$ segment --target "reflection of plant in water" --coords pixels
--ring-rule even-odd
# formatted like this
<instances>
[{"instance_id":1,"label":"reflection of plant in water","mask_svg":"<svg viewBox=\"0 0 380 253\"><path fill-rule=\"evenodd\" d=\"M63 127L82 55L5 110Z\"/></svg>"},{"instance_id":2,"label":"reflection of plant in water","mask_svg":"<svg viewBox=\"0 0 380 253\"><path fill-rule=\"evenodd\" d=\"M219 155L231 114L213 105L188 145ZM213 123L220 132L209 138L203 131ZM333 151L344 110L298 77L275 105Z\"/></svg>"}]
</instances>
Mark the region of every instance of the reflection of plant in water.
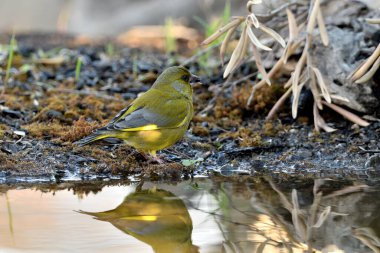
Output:
<instances>
[{"instance_id":1,"label":"reflection of plant in water","mask_svg":"<svg viewBox=\"0 0 380 253\"><path fill-rule=\"evenodd\" d=\"M12 236L14 235L13 224L12 212L9 198L7 193L5 193L5 196L7 205L8 219L9 229Z\"/></svg>"},{"instance_id":2,"label":"reflection of plant in water","mask_svg":"<svg viewBox=\"0 0 380 253\"><path fill-rule=\"evenodd\" d=\"M335 198L353 193L363 191L369 187L366 185L358 185L347 187L343 189L335 191L329 194L324 196L320 190L320 187L324 184L324 180L315 180L313 190L313 203L307 208L301 208L299 202L297 190L293 189L291 195L291 200L289 200L283 192L279 190L273 182L269 180L269 183L273 190L277 193L282 205L291 215L292 227L289 227L283 218L269 209L265 210L270 212L266 214L273 219L273 223L278 225L284 229L287 233L291 242L288 246L305 249L308 252L318 252L313 244L313 240L315 239L315 232L320 229L327 219L331 216L344 216L349 214L335 213L337 212L332 211L332 206L328 205L325 206L324 202L329 199ZM372 237L369 243L365 243L367 246L375 241ZM292 233L290 229L295 230ZM284 240L282 243L287 244ZM321 252L325 252L323 248Z\"/></svg>"},{"instance_id":3,"label":"reflection of plant in water","mask_svg":"<svg viewBox=\"0 0 380 253\"><path fill-rule=\"evenodd\" d=\"M366 227L360 227L362 228L357 228L353 229L353 236L358 239L364 244L374 251L372 252L379 253L380 251L380 239L373 230L373 229Z\"/></svg>"},{"instance_id":4,"label":"reflection of plant in water","mask_svg":"<svg viewBox=\"0 0 380 253\"><path fill-rule=\"evenodd\" d=\"M342 224L337 222L347 215L351 221L356 213L351 212L352 209L345 210L343 214L334 211L340 207L341 203L345 203L351 194L369 189L368 185L359 185L349 186L342 189L327 193L329 188L323 180L315 180L312 192L312 201L309 205L305 198L300 199L300 192L294 189L290 194L282 192L271 180L267 182L256 182L252 184L243 183L232 185L233 189L229 188L231 184L222 182L212 189L211 193L217 202L217 208L210 213L214 218L224 238L223 247L224 252L333 252L338 252L342 246L340 239L344 237L356 238L377 253L380 240L374 231L370 228L359 226L350 232L350 223L343 222L343 228L335 229L335 225ZM344 233L344 235L336 235L336 238L328 238L327 231L332 232ZM247 198L251 198L251 206L246 206ZM355 247L364 247L356 242ZM354 195L359 197L364 195Z\"/></svg>"}]
</instances>

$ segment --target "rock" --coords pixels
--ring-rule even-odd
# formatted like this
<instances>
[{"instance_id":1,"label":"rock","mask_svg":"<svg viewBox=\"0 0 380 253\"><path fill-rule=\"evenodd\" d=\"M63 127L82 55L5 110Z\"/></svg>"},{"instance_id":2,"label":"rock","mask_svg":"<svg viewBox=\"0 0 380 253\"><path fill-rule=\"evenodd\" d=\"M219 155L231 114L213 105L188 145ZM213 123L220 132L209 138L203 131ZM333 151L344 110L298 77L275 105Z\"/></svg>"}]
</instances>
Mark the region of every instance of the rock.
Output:
<instances>
[{"instance_id":1,"label":"rock","mask_svg":"<svg viewBox=\"0 0 380 253\"><path fill-rule=\"evenodd\" d=\"M63 118L63 117L62 113L56 110L52 109L48 110L46 113L46 117L50 119L59 119Z\"/></svg>"},{"instance_id":2,"label":"rock","mask_svg":"<svg viewBox=\"0 0 380 253\"><path fill-rule=\"evenodd\" d=\"M380 169L380 156L379 154L375 154L377 155L374 155L370 157L369 158L365 164L365 168L368 169L370 168L375 169Z\"/></svg>"}]
</instances>

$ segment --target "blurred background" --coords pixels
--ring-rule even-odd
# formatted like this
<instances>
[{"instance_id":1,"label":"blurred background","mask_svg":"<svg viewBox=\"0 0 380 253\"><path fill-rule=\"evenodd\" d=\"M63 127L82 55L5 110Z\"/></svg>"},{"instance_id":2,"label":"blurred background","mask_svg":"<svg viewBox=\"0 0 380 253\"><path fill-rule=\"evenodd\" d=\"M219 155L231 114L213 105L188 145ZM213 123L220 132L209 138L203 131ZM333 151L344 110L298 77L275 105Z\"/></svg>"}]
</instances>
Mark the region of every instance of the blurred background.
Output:
<instances>
[{"instance_id":1,"label":"blurred background","mask_svg":"<svg viewBox=\"0 0 380 253\"><path fill-rule=\"evenodd\" d=\"M226 0L106 0L53 0L2 0L0 6L0 32L18 33L31 32L65 32L93 37L115 36L126 31L134 26L149 25L164 25L167 17L172 17L175 22L187 26L199 27L199 23L193 18L196 16L207 21L214 16L220 15L226 4ZM246 0L230 0L232 8L232 15L239 15L245 13Z\"/></svg>"},{"instance_id":2,"label":"blurred background","mask_svg":"<svg viewBox=\"0 0 380 253\"><path fill-rule=\"evenodd\" d=\"M202 39L209 36L229 20L231 16L237 16L246 15L246 6L247 0L106 0L23 0L0 0L0 43L9 44L10 35L15 34L19 42L29 44L35 47L48 44L53 46L68 45L73 37L67 35L73 35L75 39L74 44L88 44L104 38L109 39L127 47L152 48L169 51L177 51L178 47L193 50L197 48ZM262 5L255 7L255 14L266 14L284 4L294 0L264 0ZM380 0L357 0L368 4L375 8L380 8ZM22 36L26 34L34 36Z\"/></svg>"}]
</instances>

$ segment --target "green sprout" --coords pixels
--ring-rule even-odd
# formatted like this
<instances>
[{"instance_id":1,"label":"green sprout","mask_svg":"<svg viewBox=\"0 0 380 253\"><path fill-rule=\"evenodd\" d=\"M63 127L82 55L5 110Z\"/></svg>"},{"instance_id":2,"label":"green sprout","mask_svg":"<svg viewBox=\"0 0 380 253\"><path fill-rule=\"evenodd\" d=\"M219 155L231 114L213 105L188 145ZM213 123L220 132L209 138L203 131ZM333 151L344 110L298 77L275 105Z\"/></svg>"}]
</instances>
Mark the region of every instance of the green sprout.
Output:
<instances>
[{"instance_id":1,"label":"green sprout","mask_svg":"<svg viewBox=\"0 0 380 253\"><path fill-rule=\"evenodd\" d=\"M80 55L77 59L75 71L75 81L77 82L79 80L80 76L82 61Z\"/></svg>"},{"instance_id":2,"label":"green sprout","mask_svg":"<svg viewBox=\"0 0 380 253\"><path fill-rule=\"evenodd\" d=\"M224 8L222 17L214 19L209 23L198 16L194 16L193 19L200 24L203 28L205 32L204 33L205 37L207 38L213 34L219 29L221 25L226 23L230 20L231 16L231 5L229 0L226 0L226 2ZM211 44L209 45L214 45L220 43L223 39L223 37L220 38L216 40Z\"/></svg>"},{"instance_id":3,"label":"green sprout","mask_svg":"<svg viewBox=\"0 0 380 253\"><path fill-rule=\"evenodd\" d=\"M115 48L114 44L110 42L111 43L107 43L105 47L106 54L111 57L114 56L115 52Z\"/></svg>"},{"instance_id":4,"label":"green sprout","mask_svg":"<svg viewBox=\"0 0 380 253\"><path fill-rule=\"evenodd\" d=\"M16 46L16 42L15 35L13 32L9 45L9 49L8 58L6 69L6 74L4 80L4 85L3 89L2 94L4 94L10 75L10 72L12 65L14 53L14 50Z\"/></svg>"},{"instance_id":5,"label":"green sprout","mask_svg":"<svg viewBox=\"0 0 380 253\"><path fill-rule=\"evenodd\" d=\"M167 17L165 21L164 34L165 32L165 42L166 52L169 53L177 51L177 47L176 40L173 34L173 30L174 24L173 20L171 17Z\"/></svg>"},{"instance_id":6,"label":"green sprout","mask_svg":"<svg viewBox=\"0 0 380 253\"><path fill-rule=\"evenodd\" d=\"M202 162L205 160L202 158L196 158L198 159L193 160L195 159L186 159L182 160L182 165L186 167L190 167L197 166Z\"/></svg>"},{"instance_id":7,"label":"green sprout","mask_svg":"<svg viewBox=\"0 0 380 253\"><path fill-rule=\"evenodd\" d=\"M220 18L214 19L208 23L204 20L201 18L197 16L193 17L195 21L199 23L203 28L204 30L204 36L207 38L213 34L219 29L222 24L227 24L231 17L231 4L229 0L226 0L223 12L223 14ZM199 63L202 69L205 69L209 76L211 73L208 62L211 56L211 51L208 51L200 57L199 58ZM214 41L209 45L211 46L216 45L221 43L224 37L225 36L221 36L220 38Z\"/></svg>"}]
</instances>

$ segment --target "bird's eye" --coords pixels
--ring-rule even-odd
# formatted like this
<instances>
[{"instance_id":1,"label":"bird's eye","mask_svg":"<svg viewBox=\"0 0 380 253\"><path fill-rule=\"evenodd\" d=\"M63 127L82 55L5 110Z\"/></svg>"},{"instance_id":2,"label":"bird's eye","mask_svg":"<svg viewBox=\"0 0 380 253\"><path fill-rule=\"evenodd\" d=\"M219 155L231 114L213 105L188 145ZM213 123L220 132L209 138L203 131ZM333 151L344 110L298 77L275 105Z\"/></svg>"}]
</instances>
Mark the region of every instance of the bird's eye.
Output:
<instances>
[{"instance_id":1,"label":"bird's eye","mask_svg":"<svg viewBox=\"0 0 380 253\"><path fill-rule=\"evenodd\" d=\"M188 82L189 82L189 76L187 75L183 75L181 78L183 81Z\"/></svg>"}]
</instances>

